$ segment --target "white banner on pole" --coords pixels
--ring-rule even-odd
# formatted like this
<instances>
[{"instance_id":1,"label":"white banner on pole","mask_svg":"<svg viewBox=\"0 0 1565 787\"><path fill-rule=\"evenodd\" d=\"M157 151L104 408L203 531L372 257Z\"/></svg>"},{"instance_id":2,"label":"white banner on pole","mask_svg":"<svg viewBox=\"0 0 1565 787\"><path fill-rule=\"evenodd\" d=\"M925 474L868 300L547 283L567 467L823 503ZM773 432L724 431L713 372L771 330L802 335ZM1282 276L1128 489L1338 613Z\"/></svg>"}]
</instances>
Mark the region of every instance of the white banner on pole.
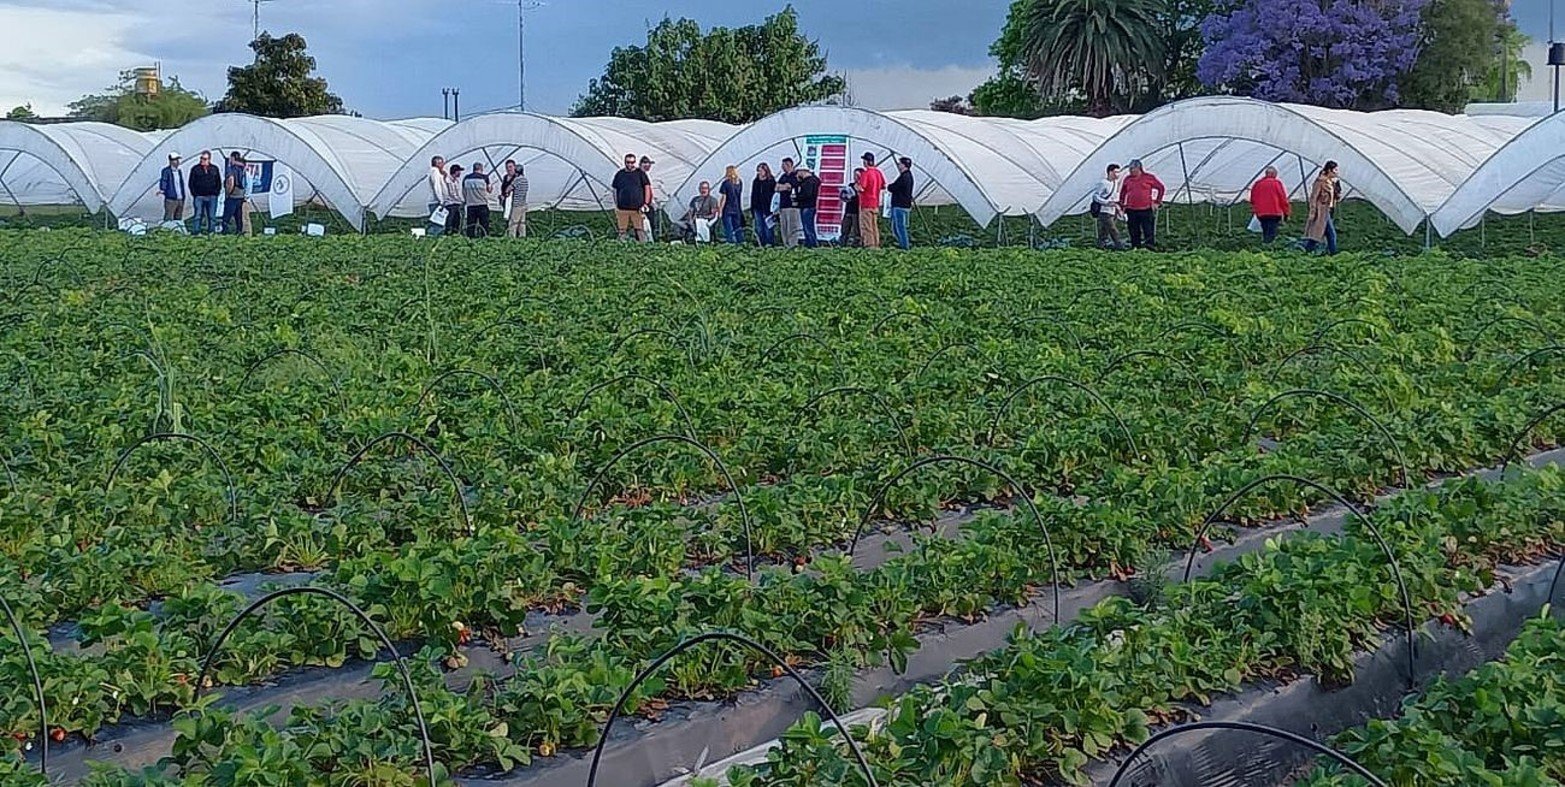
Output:
<instances>
[{"instance_id":1,"label":"white banner on pole","mask_svg":"<svg viewBox=\"0 0 1565 787\"><path fill-rule=\"evenodd\" d=\"M268 194L269 210L270 216L274 219L292 214L294 209L294 193L291 170L278 161L273 166L272 177Z\"/></svg>"}]
</instances>

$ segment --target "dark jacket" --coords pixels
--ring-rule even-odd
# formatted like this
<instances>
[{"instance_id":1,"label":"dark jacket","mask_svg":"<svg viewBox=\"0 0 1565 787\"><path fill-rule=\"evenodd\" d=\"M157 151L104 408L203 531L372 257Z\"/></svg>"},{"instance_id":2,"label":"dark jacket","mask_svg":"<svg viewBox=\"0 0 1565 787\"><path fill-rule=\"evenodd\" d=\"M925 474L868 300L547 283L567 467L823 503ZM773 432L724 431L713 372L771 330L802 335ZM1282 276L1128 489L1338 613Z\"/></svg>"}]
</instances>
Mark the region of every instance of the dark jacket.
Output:
<instances>
[{"instance_id":1,"label":"dark jacket","mask_svg":"<svg viewBox=\"0 0 1565 787\"><path fill-rule=\"evenodd\" d=\"M890 207L895 208L902 208L911 209L913 205L914 179L910 170L905 170L887 187L891 198Z\"/></svg>"},{"instance_id":2,"label":"dark jacket","mask_svg":"<svg viewBox=\"0 0 1565 787\"><path fill-rule=\"evenodd\" d=\"M756 178L752 180L750 203L751 210L767 214L771 213L771 204L776 191L776 179L765 179Z\"/></svg>"},{"instance_id":3,"label":"dark jacket","mask_svg":"<svg viewBox=\"0 0 1565 787\"><path fill-rule=\"evenodd\" d=\"M217 197L221 192L223 176L220 168L210 163L204 167L198 163L190 172L188 180L189 184L189 194L195 197Z\"/></svg>"},{"instance_id":4,"label":"dark jacket","mask_svg":"<svg viewBox=\"0 0 1565 787\"><path fill-rule=\"evenodd\" d=\"M808 209L812 210L816 208L822 180L812 174L807 178L800 179L794 201L796 207L802 210Z\"/></svg>"}]
</instances>

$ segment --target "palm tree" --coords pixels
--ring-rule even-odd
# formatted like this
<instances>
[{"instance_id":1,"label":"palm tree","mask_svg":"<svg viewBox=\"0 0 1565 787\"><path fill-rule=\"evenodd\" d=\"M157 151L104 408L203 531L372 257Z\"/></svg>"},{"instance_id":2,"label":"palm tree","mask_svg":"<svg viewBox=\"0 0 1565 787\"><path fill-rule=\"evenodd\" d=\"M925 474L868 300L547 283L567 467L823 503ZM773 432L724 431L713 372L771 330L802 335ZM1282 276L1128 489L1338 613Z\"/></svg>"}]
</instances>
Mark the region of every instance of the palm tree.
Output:
<instances>
[{"instance_id":1,"label":"palm tree","mask_svg":"<svg viewBox=\"0 0 1565 787\"><path fill-rule=\"evenodd\" d=\"M1028 73L1046 99L1076 96L1085 103L1088 113L1098 117L1130 110L1164 60L1163 45L1159 37L1159 15L1165 10L1166 0L1031 0L1024 25L1022 52Z\"/></svg>"}]
</instances>

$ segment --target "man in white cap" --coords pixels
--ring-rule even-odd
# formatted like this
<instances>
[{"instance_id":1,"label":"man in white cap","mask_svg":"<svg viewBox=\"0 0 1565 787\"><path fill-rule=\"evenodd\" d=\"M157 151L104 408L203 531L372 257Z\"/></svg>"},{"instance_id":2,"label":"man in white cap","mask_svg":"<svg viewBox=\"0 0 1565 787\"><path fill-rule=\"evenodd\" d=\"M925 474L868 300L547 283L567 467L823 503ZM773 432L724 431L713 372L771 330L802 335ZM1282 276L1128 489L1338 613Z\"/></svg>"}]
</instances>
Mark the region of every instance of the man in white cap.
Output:
<instances>
[{"instance_id":1,"label":"man in white cap","mask_svg":"<svg viewBox=\"0 0 1565 787\"><path fill-rule=\"evenodd\" d=\"M186 196L186 185L181 168L182 157L177 153L170 153L169 163L161 172L158 193L163 197L164 205L163 222L179 222L183 220L183 213Z\"/></svg>"}]
</instances>

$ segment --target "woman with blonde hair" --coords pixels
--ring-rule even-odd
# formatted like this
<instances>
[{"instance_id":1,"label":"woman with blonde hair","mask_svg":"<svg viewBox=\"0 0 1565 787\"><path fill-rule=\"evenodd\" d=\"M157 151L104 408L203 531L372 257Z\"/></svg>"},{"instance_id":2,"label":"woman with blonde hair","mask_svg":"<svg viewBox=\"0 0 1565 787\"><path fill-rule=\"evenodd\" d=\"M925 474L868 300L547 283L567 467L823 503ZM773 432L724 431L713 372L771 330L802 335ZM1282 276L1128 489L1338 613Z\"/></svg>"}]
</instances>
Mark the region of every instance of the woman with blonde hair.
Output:
<instances>
[{"instance_id":1,"label":"woman with blonde hair","mask_svg":"<svg viewBox=\"0 0 1565 787\"><path fill-rule=\"evenodd\" d=\"M1324 165L1311 190L1307 223L1305 229L1304 250L1314 253L1324 241L1328 256L1338 253L1338 240L1333 214L1339 200L1338 165L1336 161L1328 161Z\"/></svg>"},{"instance_id":2,"label":"woman with blonde hair","mask_svg":"<svg viewBox=\"0 0 1565 787\"><path fill-rule=\"evenodd\" d=\"M728 243L736 245L743 242L743 186L737 166L731 165L726 167L724 180L719 187L719 211L725 238Z\"/></svg>"}]
</instances>

